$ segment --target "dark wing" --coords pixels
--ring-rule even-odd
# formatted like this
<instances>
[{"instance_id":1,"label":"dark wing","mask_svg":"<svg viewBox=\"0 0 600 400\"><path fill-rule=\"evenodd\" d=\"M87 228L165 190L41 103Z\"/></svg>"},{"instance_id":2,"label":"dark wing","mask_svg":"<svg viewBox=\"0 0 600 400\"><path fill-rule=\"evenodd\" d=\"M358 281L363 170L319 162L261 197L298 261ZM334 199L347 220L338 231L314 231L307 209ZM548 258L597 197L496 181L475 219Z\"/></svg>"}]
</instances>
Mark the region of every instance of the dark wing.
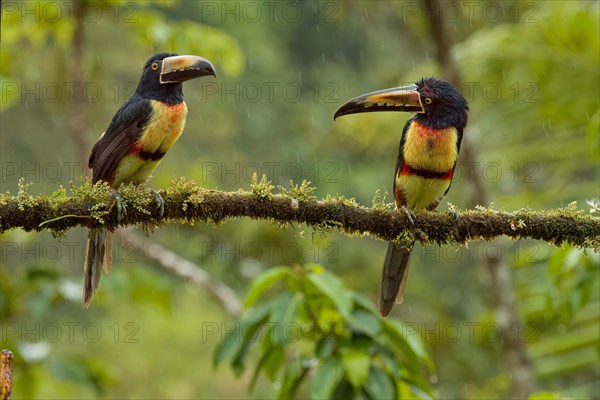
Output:
<instances>
[{"instance_id":1,"label":"dark wing","mask_svg":"<svg viewBox=\"0 0 600 400\"><path fill-rule=\"evenodd\" d=\"M397 209L405 205L404 194L397 190L396 185L396 178L404 162L403 152L403 148L405 144L406 140L406 134L408 129L415 117L411 117L405 124L403 129L398 152L397 161L395 169L393 185L393 191L396 205Z\"/></svg>"},{"instance_id":2,"label":"dark wing","mask_svg":"<svg viewBox=\"0 0 600 400\"><path fill-rule=\"evenodd\" d=\"M152 113L151 105L149 100L132 98L121 107L115 115L106 131L93 147L89 160L88 166L93 169L93 183L103 180L111 184L116 170L120 161L130 152L131 148L139 138Z\"/></svg>"},{"instance_id":3,"label":"dark wing","mask_svg":"<svg viewBox=\"0 0 600 400\"><path fill-rule=\"evenodd\" d=\"M463 133L463 129L461 128L457 130L457 145L456 143L457 149L457 158L454 163L452 169L452 176L450 182L450 183L443 196L447 194L450 189L452 182L453 177L455 170L456 164L458 159L458 155L460 151L461 144ZM436 204L434 208L438 206Z\"/></svg>"}]
</instances>

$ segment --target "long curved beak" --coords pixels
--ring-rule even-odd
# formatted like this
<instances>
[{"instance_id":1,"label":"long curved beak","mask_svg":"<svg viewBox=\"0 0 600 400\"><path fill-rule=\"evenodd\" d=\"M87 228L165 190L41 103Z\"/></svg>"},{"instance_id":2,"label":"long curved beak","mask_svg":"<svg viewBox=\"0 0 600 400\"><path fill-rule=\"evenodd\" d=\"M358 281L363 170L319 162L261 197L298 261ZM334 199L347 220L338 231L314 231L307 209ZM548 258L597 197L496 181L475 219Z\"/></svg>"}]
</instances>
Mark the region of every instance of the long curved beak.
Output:
<instances>
[{"instance_id":1,"label":"long curved beak","mask_svg":"<svg viewBox=\"0 0 600 400\"><path fill-rule=\"evenodd\" d=\"M160 75L160 84L171 83L179 83L199 77L211 75L216 77L216 72L213 65L205 58L193 55L179 55L165 58L162 62L162 67Z\"/></svg>"},{"instance_id":2,"label":"long curved beak","mask_svg":"<svg viewBox=\"0 0 600 400\"><path fill-rule=\"evenodd\" d=\"M334 120L340 116L357 113L384 111L395 111L416 112L421 113L425 112L421 102L421 98L416 85L409 85L400 87L380 90L368 93L357 97L347 102L338 109L334 116Z\"/></svg>"}]
</instances>

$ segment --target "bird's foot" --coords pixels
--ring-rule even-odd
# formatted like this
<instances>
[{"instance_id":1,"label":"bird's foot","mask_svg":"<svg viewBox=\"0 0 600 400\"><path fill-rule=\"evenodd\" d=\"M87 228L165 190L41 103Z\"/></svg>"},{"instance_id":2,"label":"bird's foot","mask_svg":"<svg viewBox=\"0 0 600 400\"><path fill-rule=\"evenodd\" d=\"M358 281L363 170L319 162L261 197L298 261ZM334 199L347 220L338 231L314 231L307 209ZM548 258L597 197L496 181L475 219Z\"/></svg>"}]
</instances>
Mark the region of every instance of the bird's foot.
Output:
<instances>
[{"instance_id":1,"label":"bird's foot","mask_svg":"<svg viewBox=\"0 0 600 400\"><path fill-rule=\"evenodd\" d=\"M162 218L164 214L164 200L157 190L154 189L150 189L154 197L155 202L157 206L156 207L156 208L159 212L159 218Z\"/></svg>"},{"instance_id":2,"label":"bird's foot","mask_svg":"<svg viewBox=\"0 0 600 400\"><path fill-rule=\"evenodd\" d=\"M402 209L406 215L411 225L413 226L415 225L416 217L413 211L406 207L407 206L402 206L401 210Z\"/></svg>"},{"instance_id":3,"label":"bird's foot","mask_svg":"<svg viewBox=\"0 0 600 400\"><path fill-rule=\"evenodd\" d=\"M115 200L115 202L117 209L117 222L119 222L128 215L127 214L127 213L125 204L122 198L118 192L114 189L112 188L111 187L110 192L112 196Z\"/></svg>"}]
</instances>

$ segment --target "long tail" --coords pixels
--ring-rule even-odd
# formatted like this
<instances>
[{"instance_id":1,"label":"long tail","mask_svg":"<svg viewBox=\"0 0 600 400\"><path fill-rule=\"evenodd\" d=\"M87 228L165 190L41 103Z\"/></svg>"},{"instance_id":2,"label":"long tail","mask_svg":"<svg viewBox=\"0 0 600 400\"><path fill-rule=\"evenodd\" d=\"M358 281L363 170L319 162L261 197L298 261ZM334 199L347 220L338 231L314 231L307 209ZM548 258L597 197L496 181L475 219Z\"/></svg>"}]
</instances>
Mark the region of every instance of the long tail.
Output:
<instances>
[{"instance_id":1,"label":"long tail","mask_svg":"<svg viewBox=\"0 0 600 400\"><path fill-rule=\"evenodd\" d=\"M381 277L381 283L379 301L379 310L381 315L386 318L395 303L402 303L404 299L403 297L408 274L408 265L411 254L409 250L412 247L410 243L404 244L389 242L388 248Z\"/></svg>"},{"instance_id":2,"label":"long tail","mask_svg":"<svg viewBox=\"0 0 600 400\"><path fill-rule=\"evenodd\" d=\"M89 231L86 249L86 255L84 263L84 309L89 306L93 293L97 290L101 276L102 268L109 275L112 259L112 237L110 232L105 229L94 230Z\"/></svg>"}]
</instances>

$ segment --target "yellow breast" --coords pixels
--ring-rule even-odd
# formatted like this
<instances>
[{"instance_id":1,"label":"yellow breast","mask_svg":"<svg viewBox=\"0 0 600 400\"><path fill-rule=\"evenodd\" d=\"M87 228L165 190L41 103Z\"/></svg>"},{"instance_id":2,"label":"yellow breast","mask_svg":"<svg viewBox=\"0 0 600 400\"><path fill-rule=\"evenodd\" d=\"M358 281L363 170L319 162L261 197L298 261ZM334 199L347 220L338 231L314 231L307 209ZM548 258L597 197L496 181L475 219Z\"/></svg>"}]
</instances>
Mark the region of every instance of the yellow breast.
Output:
<instances>
[{"instance_id":1,"label":"yellow breast","mask_svg":"<svg viewBox=\"0 0 600 400\"><path fill-rule=\"evenodd\" d=\"M434 172L445 172L452 168L458 156L457 147L458 133L456 129L452 127L446 129L436 130L428 128L414 121L413 121L406 133L406 139L403 149L404 161L414 168Z\"/></svg>"},{"instance_id":2,"label":"yellow breast","mask_svg":"<svg viewBox=\"0 0 600 400\"><path fill-rule=\"evenodd\" d=\"M175 105L171 105L155 100L151 100L151 105L153 109L153 113L139 142L143 150L149 152L167 152L170 148L178 139L183 131L187 115L187 107L185 102Z\"/></svg>"},{"instance_id":3,"label":"yellow breast","mask_svg":"<svg viewBox=\"0 0 600 400\"><path fill-rule=\"evenodd\" d=\"M122 183L126 183L130 182L139 183L145 182L152 174L160 162L160 158L168 151L181 135L184 128L187 114L187 108L184 102L176 105L169 105L155 100L151 100L151 105L153 109L152 115L139 139L132 148L132 153L127 155L119 162L119 166L116 171L113 183L116 188ZM146 154L146 157L141 157L142 154Z\"/></svg>"},{"instance_id":4,"label":"yellow breast","mask_svg":"<svg viewBox=\"0 0 600 400\"><path fill-rule=\"evenodd\" d=\"M403 205L412 210L419 209L429 209L432 204L437 204L441 199L451 183L451 180L433 179L428 179L418 176L412 175L402 175L398 174L396 177L396 187L403 192L403 197L406 204L396 204L397 207Z\"/></svg>"}]
</instances>

